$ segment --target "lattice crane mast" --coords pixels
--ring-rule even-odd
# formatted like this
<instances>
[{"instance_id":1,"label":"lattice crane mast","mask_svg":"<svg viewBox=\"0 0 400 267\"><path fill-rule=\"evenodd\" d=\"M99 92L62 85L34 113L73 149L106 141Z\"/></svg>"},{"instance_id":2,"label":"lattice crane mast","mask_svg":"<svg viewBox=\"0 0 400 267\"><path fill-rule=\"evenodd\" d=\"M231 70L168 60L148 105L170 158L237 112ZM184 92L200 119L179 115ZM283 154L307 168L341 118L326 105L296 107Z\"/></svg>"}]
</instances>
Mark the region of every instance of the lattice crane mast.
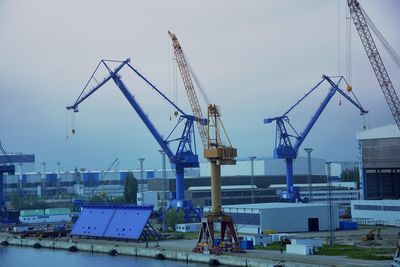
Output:
<instances>
[{"instance_id":1,"label":"lattice crane mast","mask_svg":"<svg viewBox=\"0 0 400 267\"><path fill-rule=\"evenodd\" d=\"M379 84L387 102L394 119L400 130L400 102L390 78L378 50L371 33L368 24L372 24L357 0L347 0L347 3L350 10L350 14L354 24L357 30L363 46L367 54L369 60ZM379 37L379 33L378 35L379 39L384 37Z\"/></svg>"},{"instance_id":2,"label":"lattice crane mast","mask_svg":"<svg viewBox=\"0 0 400 267\"><path fill-rule=\"evenodd\" d=\"M198 124L198 129L203 143L204 151L204 157L210 161L211 171L211 198L212 202L211 213L202 219L202 224L199 235L197 244L193 251L198 252L202 252L206 249L212 253L216 254L220 254L224 247L232 247L232 251L240 251L237 235L234 227L232 218L221 211L221 165L236 165L237 150L232 145L227 134L220 118L220 110L216 105L211 104L202 88L197 77L191 68L187 59L177 38L170 30L168 33L172 40L176 60L189 101L194 115L199 118L204 118L198 99L193 81L196 83L197 87L202 93L208 106L207 111L208 126ZM219 245L214 245L214 224L219 223L221 226L220 239L221 241ZM222 132L228 141L225 145L222 141Z\"/></svg>"},{"instance_id":3,"label":"lattice crane mast","mask_svg":"<svg viewBox=\"0 0 400 267\"><path fill-rule=\"evenodd\" d=\"M169 31L168 31L173 43L174 52L177 64L181 75L185 90L186 90L190 104L192 109L193 115L199 118L204 118L199 101L198 100L194 85L190 74L190 70L186 60L185 56L181 47L175 35ZM204 125L198 122L196 122L200 137L202 141L204 147L207 147L208 140L207 135L208 137L208 132L207 125Z\"/></svg>"}]
</instances>

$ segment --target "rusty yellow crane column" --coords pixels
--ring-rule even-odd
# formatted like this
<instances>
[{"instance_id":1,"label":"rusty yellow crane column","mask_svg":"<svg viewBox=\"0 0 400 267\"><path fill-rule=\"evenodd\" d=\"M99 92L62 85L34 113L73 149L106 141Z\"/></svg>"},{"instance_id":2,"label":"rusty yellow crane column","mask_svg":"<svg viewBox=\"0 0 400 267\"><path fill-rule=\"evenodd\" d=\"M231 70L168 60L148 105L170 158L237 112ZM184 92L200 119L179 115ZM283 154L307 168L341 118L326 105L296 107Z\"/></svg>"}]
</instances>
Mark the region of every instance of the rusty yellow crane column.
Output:
<instances>
[{"instance_id":1,"label":"rusty yellow crane column","mask_svg":"<svg viewBox=\"0 0 400 267\"><path fill-rule=\"evenodd\" d=\"M215 105L209 105L208 108L208 139L207 146L204 150L204 157L210 161L211 169L211 195L212 203L211 214L221 214L221 165L235 165L236 163L235 157L237 156L237 150L230 145L228 146L220 143L220 133L219 124L223 127L222 123L220 123L220 115L219 108Z\"/></svg>"},{"instance_id":2,"label":"rusty yellow crane column","mask_svg":"<svg viewBox=\"0 0 400 267\"><path fill-rule=\"evenodd\" d=\"M212 254L219 254L223 251L230 250L236 252L240 251L239 244L232 218L224 213L221 208L221 165L236 165L237 150L232 145L221 121L219 108L215 105L210 103L206 98L207 108L207 125L202 124L198 121L197 125L204 148L204 157L210 161L211 173L211 199L212 203L210 213L201 219L201 225L197 245L192 251L202 253L206 251ZM176 36L172 32L168 32L173 44L175 58L182 77L182 79L194 115L198 118L204 119L195 89L195 83L205 97L206 94L201 87L196 76L190 67ZM215 224L220 224L220 243L217 245L214 238L214 228ZM226 139L226 144L222 143L222 134Z\"/></svg>"}]
</instances>

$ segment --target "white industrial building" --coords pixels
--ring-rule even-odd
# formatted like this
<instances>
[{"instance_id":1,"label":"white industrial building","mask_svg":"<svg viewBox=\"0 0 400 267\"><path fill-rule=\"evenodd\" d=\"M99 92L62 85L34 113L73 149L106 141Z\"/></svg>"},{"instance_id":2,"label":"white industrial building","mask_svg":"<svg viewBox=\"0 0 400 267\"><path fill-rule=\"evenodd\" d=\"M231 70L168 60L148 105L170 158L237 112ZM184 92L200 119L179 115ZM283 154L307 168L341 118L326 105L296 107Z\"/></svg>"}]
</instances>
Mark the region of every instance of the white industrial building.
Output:
<instances>
[{"instance_id":1,"label":"white industrial building","mask_svg":"<svg viewBox=\"0 0 400 267\"><path fill-rule=\"evenodd\" d=\"M356 182L337 182L335 181L330 183L311 183L311 189L309 184L294 184L295 187L300 187L300 195L302 199L308 198L311 203L329 203L330 200L332 203L339 204L339 208L346 208L350 209L350 204L352 200L359 200L359 192ZM283 192L286 188L286 184L274 184L269 186L270 189L276 189L278 193ZM311 196L310 193L310 188L311 190Z\"/></svg>"},{"instance_id":2,"label":"white industrial building","mask_svg":"<svg viewBox=\"0 0 400 267\"><path fill-rule=\"evenodd\" d=\"M320 231L327 231L331 229L331 224L333 230L339 229L339 208L338 204L331 204L331 206L327 204L295 203L259 203L255 204L229 205L222 207L223 211L232 216L236 224L237 229L239 233L260 233L266 230L273 230L279 232L297 232ZM206 207L203 211L208 212L209 208Z\"/></svg>"},{"instance_id":3,"label":"white industrial building","mask_svg":"<svg viewBox=\"0 0 400 267\"><path fill-rule=\"evenodd\" d=\"M400 226L400 200L358 200L351 202L351 210L352 220L357 222L361 224L369 224L374 225L378 224L387 225Z\"/></svg>"},{"instance_id":4,"label":"white industrial building","mask_svg":"<svg viewBox=\"0 0 400 267\"><path fill-rule=\"evenodd\" d=\"M361 195L360 199L371 200L394 199L400 199L400 129L394 124L367 130L357 133L356 137L359 143L361 163L360 164L360 185Z\"/></svg>"},{"instance_id":5,"label":"white industrial building","mask_svg":"<svg viewBox=\"0 0 400 267\"><path fill-rule=\"evenodd\" d=\"M284 175L286 172L286 164L284 159L279 159L264 157L258 157L253 160L253 170L255 176L260 175L275 176ZM238 176L251 175L251 167L252 161L248 158L238 158L236 164L237 165L227 165L221 168L221 176ZM308 175L308 161L307 157L299 157L294 160L293 171L295 175ZM325 159L311 158L312 170L312 175L326 175L325 164ZM210 175L210 166L209 162L200 162L200 176L205 177Z\"/></svg>"}]
</instances>

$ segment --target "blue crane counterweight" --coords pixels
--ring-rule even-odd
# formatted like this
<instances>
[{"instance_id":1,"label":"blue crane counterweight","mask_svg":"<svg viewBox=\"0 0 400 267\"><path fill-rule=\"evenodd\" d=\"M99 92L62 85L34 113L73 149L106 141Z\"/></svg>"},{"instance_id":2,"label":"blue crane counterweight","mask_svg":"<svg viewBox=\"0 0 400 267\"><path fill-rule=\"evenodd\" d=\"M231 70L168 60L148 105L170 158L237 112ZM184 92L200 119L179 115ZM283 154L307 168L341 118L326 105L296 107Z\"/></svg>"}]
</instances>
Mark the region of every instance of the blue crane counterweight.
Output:
<instances>
[{"instance_id":1,"label":"blue crane counterweight","mask_svg":"<svg viewBox=\"0 0 400 267\"><path fill-rule=\"evenodd\" d=\"M113 70L106 64L107 60L102 60L99 64L80 95L73 105L67 107L68 110L78 111L78 105L101 87L108 81L112 79L117 86L144 123L157 142L168 157L172 166L176 171L176 195L177 205L181 207L185 206L184 195L184 168L199 167L198 157L196 151L194 138L193 130L193 122L198 121L201 123L206 124L207 122L202 119L197 118L191 115L186 114L169 99L154 85L131 65L129 64L130 60L128 59L124 61L119 61L120 65ZM182 114L178 120L177 124L166 139L163 138L128 89L121 79L118 72L126 65L142 79L164 99L172 105ZM92 79L100 64L104 64L110 74L100 83L85 93L86 88ZM169 139L173 132L182 121L185 121L183 132L179 138L173 139ZM175 154L170 147L170 143L175 141L179 142Z\"/></svg>"},{"instance_id":2,"label":"blue crane counterweight","mask_svg":"<svg viewBox=\"0 0 400 267\"><path fill-rule=\"evenodd\" d=\"M342 90L338 86L343 79L343 77L340 78L336 84L327 76L323 75L323 79L298 101L286 112L282 116L264 119L264 123L268 124L276 120L276 137L275 141L274 158L286 159L286 191L282 193L281 197L283 201L288 201L292 202L301 200L299 189L293 187L293 160L297 158L298 150L327 105L335 93L338 92L342 95L360 110L361 114L367 113L359 103L351 98ZM306 126L302 133L299 134L290 123L288 113L291 111L324 82L327 81L331 87L328 93L309 122ZM294 133L292 134L289 133L286 124L290 127Z\"/></svg>"}]
</instances>

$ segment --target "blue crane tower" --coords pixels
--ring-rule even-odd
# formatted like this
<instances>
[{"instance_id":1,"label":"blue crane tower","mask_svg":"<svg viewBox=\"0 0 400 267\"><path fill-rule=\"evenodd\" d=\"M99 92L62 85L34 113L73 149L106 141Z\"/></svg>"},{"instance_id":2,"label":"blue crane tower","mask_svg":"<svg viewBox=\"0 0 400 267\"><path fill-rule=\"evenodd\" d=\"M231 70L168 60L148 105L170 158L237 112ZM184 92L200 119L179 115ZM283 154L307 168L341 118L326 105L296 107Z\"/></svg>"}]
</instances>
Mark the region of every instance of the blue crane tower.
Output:
<instances>
[{"instance_id":1,"label":"blue crane tower","mask_svg":"<svg viewBox=\"0 0 400 267\"><path fill-rule=\"evenodd\" d=\"M184 208L186 220L188 218L188 213L191 208L191 202L184 200L184 168L199 167L198 156L196 152L194 133L194 121L204 124L208 124L206 120L187 114L177 106L152 83L136 69L130 63L130 58L123 61L109 60L101 60L81 93L73 105L66 107L68 109L78 113L78 105L99 89L111 79L117 86L136 112L169 159L172 167L176 172L176 208ZM168 136L164 139L145 113L121 79L119 72L124 66L127 66L148 85L181 114L177 123ZM110 74L95 86L87 91L86 90L89 84L93 78L102 63ZM172 134L183 121L184 123L183 131L179 138L173 138ZM109 62L120 63L113 71L108 65ZM176 150L174 152L169 145L173 142L178 143Z\"/></svg>"},{"instance_id":2,"label":"blue crane tower","mask_svg":"<svg viewBox=\"0 0 400 267\"><path fill-rule=\"evenodd\" d=\"M7 211L5 204L4 191L3 174L6 173L13 175L15 174L15 166L14 164L2 146L0 141L0 223L6 223L10 222L9 214Z\"/></svg>"},{"instance_id":3,"label":"blue crane tower","mask_svg":"<svg viewBox=\"0 0 400 267\"><path fill-rule=\"evenodd\" d=\"M344 78L340 76L336 84L333 82L330 77L323 75L321 81L308 92L287 111L281 116L264 119L264 123L268 124L276 121L276 134L274 154L274 158L285 159L286 161L286 191L282 193L281 198L282 201L289 202L301 201L299 188L294 188L293 183L293 160L297 158L298 151L300 147L325 108L335 93L338 92L351 103L359 109L362 115L367 113L358 101L353 92L354 100L350 97L342 90L338 87L340 83ZM289 120L288 114L308 96L320 86L324 81L328 82L331 87L328 93L305 128L302 133L298 133L291 124ZM347 86L347 92L352 92L351 86Z\"/></svg>"}]
</instances>

